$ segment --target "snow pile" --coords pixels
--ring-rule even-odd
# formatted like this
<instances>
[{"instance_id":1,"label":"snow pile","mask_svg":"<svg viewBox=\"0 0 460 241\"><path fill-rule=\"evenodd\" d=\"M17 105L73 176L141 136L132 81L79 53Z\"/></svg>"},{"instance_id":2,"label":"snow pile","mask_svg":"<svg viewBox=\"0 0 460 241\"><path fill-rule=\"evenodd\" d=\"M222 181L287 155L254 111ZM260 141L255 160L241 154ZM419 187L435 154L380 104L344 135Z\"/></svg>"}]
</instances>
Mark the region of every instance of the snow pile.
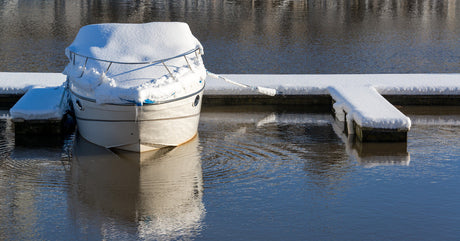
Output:
<instances>
[{"instance_id":1,"label":"snow pile","mask_svg":"<svg viewBox=\"0 0 460 241\"><path fill-rule=\"evenodd\" d=\"M333 107L337 117L340 121L346 121L347 123L349 134L353 134L353 121L358 125L365 128L395 129L408 131L410 129L411 123L410 119L402 113L384 98L371 86L365 86L359 87L353 86L351 87L330 87L328 89L332 97L336 102Z\"/></svg>"},{"instance_id":2,"label":"snow pile","mask_svg":"<svg viewBox=\"0 0 460 241\"><path fill-rule=\"evenodd\" d=\"M138 104L159 102L184 96L198 91L204 88L204 81L207 74L201 59L202 47L198 40L194 37L186 23L168 22L136 24L105 24L89 25L81 28L73 43L65 51L70 61L63 73L69 76L70 89L77 94L88 98L95 99L97 103L108 103L121 104L129 102L134 102ZM185 53L189 53L184 57L173 58ZM155 61L169 59L162 62ZM197 53L191 51L197 49Z\"/></svg>"},{"instance_id":3,"label":"snow pile","mask_svg":"<svg viewBox=\"0 0 460 241\"><path fill-rule=\"evenodd\" d=\"M60 86L56 87L39 87L30 89L10 110L11 117L14 119L35 120L46 120L53 119L60 120L65 112L68 108L66 94L64 86Z\"/></svg>"}]
</instances>

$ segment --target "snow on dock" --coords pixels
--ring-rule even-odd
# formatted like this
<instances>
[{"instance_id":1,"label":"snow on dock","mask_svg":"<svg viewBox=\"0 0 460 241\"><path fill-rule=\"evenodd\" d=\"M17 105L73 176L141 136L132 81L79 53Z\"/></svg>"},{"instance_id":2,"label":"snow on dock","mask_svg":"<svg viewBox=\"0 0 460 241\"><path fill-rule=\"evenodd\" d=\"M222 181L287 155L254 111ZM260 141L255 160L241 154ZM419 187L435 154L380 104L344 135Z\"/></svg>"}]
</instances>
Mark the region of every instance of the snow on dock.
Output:
<instances>
[{"instance_id":1,"label":"snow on dock","mask_svg":"<svg viewBox=\"0 0 460 241\"><path fill-rule=\"evenodd\" d=\"M22 142L22 140L26 140L29 138L20 138L24 136L48 136L57 135L62 137L62 134L73 129L73 124L69 124L65 117L66 112L69 109L68 100L64 85L54 87L36 87L29 89L26 93L10 110L11 118L15 126L16 140L18 142Z\"/></svg>"},{"instance_id":2,"label":"snow on dock","mask_svg":"<svg viewBox=\"0 0 460 241\"><path fill-rule=\"evenodd\" d=\"M417 98L424 99L428 98L431 102L437 98L437 103L449 105L459 103L460 89L460 74L455 74L348 74L343 75L224 75L224 77L247 85L269 87L277 90L279 97L285 98L291 96L298 98L301 96L320 97L327 95L332 97L334 114L337 119L344 122L344 129L349 134L355 134L361 142L399 142L407 140L407 134L411 125L410 119L402 113L386 99L381 95L400 96L404 97L411 96ZM243 95L258 95L247 88L243 88L223 82L219 82L208 79L204 95L213 96L222 96L238 94Z\"/></svg>"},{"instance_id":3,"label":"snow on dock","mask_svg":"<svg viewBox=\"0 0 460 241\"><path fill-rule=\"evenodd\" d=\"M58 73L26 73L0 72L0 102L4 103L2 107L10 107L14 105L9 111L10 117L14 122L16 143L21 143L31 138L30 137L59 135L64 131L63 126L63 117L67 109L67 100L65 96L64 89L65 75ZM29 136L24 139L23 136Z\"/></svg>"},{"instance_id":4,"label":"snow on dock","mask_svg":"<svg viewBox=\"0 0 460 241\"><path fill-rule=\"evenodd\" d=\"M346 124L345 128L349 134L356 134L359 139L364 142L373 141L381 141L385 140L392 141L405 141L411 125L410 119L402 113L374 89L376 88L369 86L357 86L347 87L341 86L339 87L329 87L328 90L334 100L333 108L336 118Z\"/></svg>"},{"instance_id":5,"label":"snow on dock","mask_svg":"<svg viewBox=\"0 0 460 241\"><path fill-rule=\"evenodd\" d=\"M328 87L374 86L381 95L460 95L460 74L280 74L228 74L223 76L229 79L245 84L273 88L283 95L321 95L328 94ZM209 95L255 95L253 91L230 84L223 81L207 78L205 93Z\"/></svg>"},{"instance_id":6,"label":"snow on dock","mask_svg":"<svg viewBox=\"0 0 460 241\"><path fill-rule=\"evenodd\" d=\"M12 107L20 98L23 95L30 89L34 87L60 86L66 79L65 75L58 73L36 73L30 72L26 73L14 72L0 72L0 109L8 109Z\"/></svg>"},{"instance_id":7,"label":"snow on dock","mask_svg":"<svg viewBox=\"0 0 460 241\"><path fill-rule=\"evenodd\" d=\"M451 95L456 96L460 95L460 74L323 74L257 74L253 75L249 74L227 74L222 76L244 84L274 88L278 91L278 95L329 95L328 88L332 87L347 86L345 87L373 86L381 95ZM65 82L66 76L60 73L34 73L0 72L0 95L13 94L23 94L31 88L39 86L43 87L54 86L60 86ZM206 95L234 96L249 95L261 95L249 89L230 84L224 81L207 77L205 92Z\"/></svg>"},{"instance_id":8,"label":"snow on dock","mask_svg":"<svg viewBox=\"0 0 460 241\"><path fill-rule=\"evenodd\" d=\"M405 139L411 124L410 119L402 113L382 96L393 96L421 98L431 97L426 104L438 99L437 104L458 105L460 98L460 74L362 74L318 75L299 74L293 75L270 75L266 74L258 75L232 74L223 76L229 79L246 85L267 87L276 89L278 95L274 97L265 97L249 88L233 85L222 80L207 78L205 90L205 99L209 104L218 99L226 99L225 103L247 103L255 98L261 98L261 103L272 103L283 102L290 97L294 99L298 98L307 97L314 101L308 102L313 105L320 99L326 97L334 102L334 110L337 119L345 121L349 133L355 132L362 141L400 141ZM0 73L0 96L17 95L22 95L30 90L37 91L41 87L52 87L61 86L65 80L65 75L58 73ZM56 118L50 113L61 114L58 110L54 109L59 98L55 98L55 102L51 103L44 97L52 96L42 93L38 99L42 101L44 106L50 106L48 114L40 110L30 107L30 113L26 114L13 110L17 118Z\"/></svg>"},{"instance_id":9,"label":"snow on dock","mask_svg":"<svg viewBox=\"0 0 460 241\"><path fill-rule=\"evenodd\" d=\"M13 121L18 122L26 120L61 120L65 112L68 108L67 102L67 98L65 94L65 87L62 85L55 87L35 87L29 90L10 110L10 114Z\"/></svg>"},{"instance_id":10,"label":"snow on dock","mask_svg":"<svg viewBox=\"0 0 460 241\"><path fill-rule=\"evenodd\" d=\"M26 72L0 72L0 95L22 95L26 93L30 89L36 87L42 87L59 86L63 84L66 80L66 76L60 73L48 73Z\"/></svg>"}]
</instances>

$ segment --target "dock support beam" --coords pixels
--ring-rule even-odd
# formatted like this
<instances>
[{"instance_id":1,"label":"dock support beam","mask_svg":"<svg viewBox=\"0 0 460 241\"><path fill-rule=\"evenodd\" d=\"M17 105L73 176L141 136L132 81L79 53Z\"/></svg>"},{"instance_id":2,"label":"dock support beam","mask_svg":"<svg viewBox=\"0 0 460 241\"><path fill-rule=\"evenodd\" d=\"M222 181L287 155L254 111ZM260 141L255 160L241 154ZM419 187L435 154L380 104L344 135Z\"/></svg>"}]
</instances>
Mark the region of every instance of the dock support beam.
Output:
<instances>
[{"instance_id":1,"label":"dock support beam","mask_svg":"<svg viewBox=\"0 0 460 241\"><path fill-rule=\"evenodd\" d=\"M43 146L50 145L59 144L70 134L74 132L75 128L75 119L71 114L67 113L61 119L39 120L33 120L13 119L14 128L15 134L15 140L16 144L25 145L38 145Z\"/></svg>"},{"instance_id":2,"label":"dock support beam","mask_svg":"<svg viewBox=\"0 0 460 241\"><path fill-rule=\"evenodd\" d=\"M368 128L362 127L353 122L354 132L358 140L362 142L406 142L407 140L407 130L390 129Z\"/></svg>"}]
</instances>

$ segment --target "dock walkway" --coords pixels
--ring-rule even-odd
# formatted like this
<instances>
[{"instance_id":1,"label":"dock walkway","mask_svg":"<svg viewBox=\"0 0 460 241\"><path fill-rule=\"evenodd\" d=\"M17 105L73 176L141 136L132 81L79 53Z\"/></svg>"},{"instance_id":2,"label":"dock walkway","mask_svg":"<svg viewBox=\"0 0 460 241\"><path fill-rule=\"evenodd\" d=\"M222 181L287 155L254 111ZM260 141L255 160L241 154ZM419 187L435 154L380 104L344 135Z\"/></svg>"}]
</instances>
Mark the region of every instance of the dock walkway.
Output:
<instances>
[{"instance_id":1,"label":"dock walkway","mask_svg":"<svg viewBox=\"0 0 460 241\"><path fill-rule=\"evenodd\" d=\"M230 84L224 81L208 78L206 84L204 100L204 104L297 104L313 106L334 104L333 108L336 118L344 122L349 133L356 133L359 139L364 142L371 141L401 141L405 139L410 128L410 119L391 104L454 105L460 105L460 74L359 74L313 75L306 74L290 75L238 75L222 75L234 81L253 86L261 86L276 89L278 94L273 97L261 95L250 89ZM8 73L2 72L0 76L0 99L4 102L24 95L28 90L40 87L54 87L62 85L65 80L65 76L59 73Z\"/></svg>"},{"instance_id":2,"label":"dock walkway","mask_svg":"<svg viewBox=\"0 0 460 241\"><path fill-rule=\"evenodd\" d=\"M65 94L65 88L62 84L61 86L51 87L37 87L33 88L26 92L22 98L10 109L10 114L12 119L16 122L20 122L26 120L61 120L65 112L68 108L67 102Z\"/></svg>"},{"instance_id":3,"label":"dock walkway","mask_svg":"<svg viewBox=\"0 0 460 241\"><path fill-rule=\"evenodd\" d=\"M333 110L336 119L344 123L344 129L349 134L355 134L361 142L383 141L406 141L408 132L411 126L411 122L409 118L402 113L381 95L371 86L357 86L347 87L341 86L339 87L329 87L328 90L334 101Z\"/></svg>"},{"instance_id":4,"label":"dock walkway","mask_svg":"<svg viewBox=\"0 0 460 241\"><path fill-rule=\"evenodd\" d=\"M249 102L256 104L286 104L319 105L333 106L332 110L336 118L344 123L344 130L349 134L355 134L361 142L399 142L407 140L407 133L410 129L411 123L410 119L398 110L393 104L404 105L460 105L460 74L359 74L313 75L223 75L224 77L247 85L260 86L276 89L279 95L273 97L263 96L253 92L249 89L242 88L225 82L208 79L204 97L211 103L238 104Z\"/></svg>"}]
</instances>

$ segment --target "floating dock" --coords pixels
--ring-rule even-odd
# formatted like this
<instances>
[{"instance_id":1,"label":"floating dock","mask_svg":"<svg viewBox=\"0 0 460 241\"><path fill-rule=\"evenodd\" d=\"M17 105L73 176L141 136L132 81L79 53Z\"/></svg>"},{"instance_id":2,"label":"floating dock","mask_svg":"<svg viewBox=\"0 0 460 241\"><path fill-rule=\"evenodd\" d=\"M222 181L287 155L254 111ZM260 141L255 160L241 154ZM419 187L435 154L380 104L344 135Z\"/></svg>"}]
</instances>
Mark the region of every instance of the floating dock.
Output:
<instances>
[{"instance_id":1,"label":"floating dock","mask_svg":"<svg viewBox=\"0 0 460 241\"><path fill-rule=\"evenodd\" d=\"M67 98L65 92L64 82L66 77L62 74L48 73L0 73L0 101L2 109L9 109L9 116L14 124L16 143L34 143L35 140L44 140L47 142L55 143L60 140L66 132L73 129L72 123L69 123L67 114L68 108Z\"/></svg>"},{"instance_id":2,"label":"floating dock","mask_svg":"<svg viewBox=\"0 0 460 241\"><path fill-rule=\"evenodd\" d=\"M407 134L411 125L411 120L401 112L376 91L374 87L370 86L362 86L344 87L345 86L334 87L330 86L328 90L333 100L333 111L335 118L339 121L344 123L344 129L349 134L355 134L361 142L402 142L407 140Z\"/></svg>"},{"instance_id":3,"label":"floating dock","mask_svg":"<svg viewBox=\"0 0 460 241\"><path fill-rule=\"evenodd\" d=\"M12 119L15 124L15 131L16 135L26 135L30 134L35 135L42 135L40 134L50 135L61 134L63 131L63 119L69 108L67 97L65 92L65 88L62 84L61 86L51 87L34 87L27 91L9 111Z\"/></svg>"},{"instance_id":4,"label":"floating dock","mask_svg":"<svg viewBox=\"0 0 460 241\"><path fill-rule=\"evenodd\" d=\"M348 134L354 134L362 142L403 142L407 140L407 133L410 129L411 120L397 109L394 105L460 105L460 74L356 74L334 75L314 75L302 74L300 75L223 75L224 77L246 85L266 87L276 89L277 96L265 96L250 89L230 84L224 81L210 78L207 79L203 104L208 105L216 104L237 105L241 104L260 105L280 104L287 105L300 105L306 108L327 108L331 110L337 120L343 123L344 130ZM66 77L59 73L8 73L2 72L0 76L0 103L5 108L17 101L16 105L9 111L16 126L16 133L22 129L33 129L29 124L62 122L66 109L63 85Z\"/></svg>"},{"instance_id":5,"label":"floating dock","mask_svg":"<svg viewBox=\"0 0 460 241\"><path fill-rule=\"evenodd\" d=\"M277 95L273 97L260 95L253 92L248 88L243 88L220 81L209 79L205 90L204 103L233 104L292 104L301 105L306 108L313 107L317 108L322 106L331 110L337 120L343 124L344 133L355 135L360 142L403 142L407 140L407 134L411 126L411 120L397 109L394 105L451 105L460 106L460 74L359 74L313 75L223 75L224 77L247 85L269 87L277 90Z\"/></svg>"}]
</instances>

